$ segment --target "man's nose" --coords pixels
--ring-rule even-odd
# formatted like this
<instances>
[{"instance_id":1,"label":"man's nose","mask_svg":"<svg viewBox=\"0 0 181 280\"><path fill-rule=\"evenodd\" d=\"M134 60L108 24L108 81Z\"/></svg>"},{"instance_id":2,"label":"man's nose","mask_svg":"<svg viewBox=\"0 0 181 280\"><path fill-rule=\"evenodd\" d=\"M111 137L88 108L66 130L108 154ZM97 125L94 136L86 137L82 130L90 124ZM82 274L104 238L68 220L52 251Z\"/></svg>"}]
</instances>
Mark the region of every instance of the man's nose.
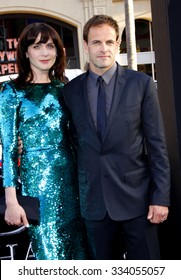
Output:
<instances>
[{"instance_id":1,"label":"man's nose","mask_svg":"<svg viewBox=\"0 0 181 280\"><path fill-rule=\"evenodd\" d=\"M106 52L107 50L107 44L106 43L102 43L101 46L101 50L102 52Z\"/></svg>"}]
</instances>

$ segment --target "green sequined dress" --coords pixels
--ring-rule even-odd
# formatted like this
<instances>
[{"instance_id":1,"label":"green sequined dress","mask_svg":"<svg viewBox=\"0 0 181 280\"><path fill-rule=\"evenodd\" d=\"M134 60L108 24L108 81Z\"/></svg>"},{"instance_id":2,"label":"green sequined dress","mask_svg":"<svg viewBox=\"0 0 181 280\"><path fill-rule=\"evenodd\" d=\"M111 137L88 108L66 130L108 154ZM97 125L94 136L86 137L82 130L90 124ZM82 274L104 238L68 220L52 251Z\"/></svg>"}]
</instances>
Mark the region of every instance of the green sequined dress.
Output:
<instances>
[{"instance_id":1,"label":"green sequined dress","mask_svg":"<svg viewBox=\"0 0 181 280\"><path fill-rule=\"evenodd\" d=\"M40 201L40 217L41 221L39 226L30 226L29 233L36 259L43 260L59 260L86 259L84 239L84 232L80 218L76 170L68 130L69 116L64 103L62 92L63 84L58 81L53 81L48 84L29 84L26 90L18 88L12 80L3 84L0 93L0 111L1 135L3 146L3 167L4 187L13 186L17 186L18 175L17 164L17 136L19 135L23 141L23 153L21 157L21 165L20 170L23 194L38 197Z\"/></svg>"}]
</instances>

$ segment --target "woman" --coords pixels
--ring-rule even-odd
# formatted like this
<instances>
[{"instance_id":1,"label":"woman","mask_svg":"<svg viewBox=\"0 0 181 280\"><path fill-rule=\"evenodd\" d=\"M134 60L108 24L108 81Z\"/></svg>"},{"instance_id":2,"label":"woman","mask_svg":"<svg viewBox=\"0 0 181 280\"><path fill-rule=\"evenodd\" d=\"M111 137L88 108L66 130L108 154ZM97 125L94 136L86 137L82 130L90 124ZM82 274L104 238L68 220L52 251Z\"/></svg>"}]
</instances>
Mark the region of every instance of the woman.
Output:
<instances>
[{"instance_id":1,"label":"woman","mask_svg":"<svg viewBox=\"0 0 181 280\"><path fill-rule=\"evenodd\" d=\"M48 25L43 23L34 23L25 27L19 39L17 50L17 55L18 77L14 80L3 84L0 95L0 107L1 133L3 149L3 173L6 201L6 206L5 219L8 224L13 225L28 225L28 221L24 209L19 205L16 197L17 175L17 147L18 135L23 140L23 153L22 153L20 170L23 195L37 196L40 201L40 226L29 226L29 233L33 249L36 259L43 260L78 259L86 259L85 255L83 235L83 231L79 214L79 206L77 185L76 179L75 166L70 139L68 131L69 115L63 100L62 91L64 84L65 56L62 43L56 31Z\"/></svg>"}]
</instances>

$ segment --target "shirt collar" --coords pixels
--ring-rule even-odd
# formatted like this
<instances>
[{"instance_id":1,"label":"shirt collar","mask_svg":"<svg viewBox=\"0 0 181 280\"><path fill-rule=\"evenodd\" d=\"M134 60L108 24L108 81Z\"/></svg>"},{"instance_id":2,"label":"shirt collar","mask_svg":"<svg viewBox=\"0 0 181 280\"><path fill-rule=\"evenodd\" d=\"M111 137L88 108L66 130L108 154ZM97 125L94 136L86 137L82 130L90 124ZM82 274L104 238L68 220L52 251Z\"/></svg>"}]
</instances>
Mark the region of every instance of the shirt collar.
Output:
<instances>
[{"instance_id":1,"label":"shirt collar","mask_svg":"<svg viewBox=\"0 0 181 280\"><path fill-rule=\"evenodd\" d=\"M117 69L117 65L115 62L114 65L107 71L102 75L102 77L107 85L108 83L109 85L109 83L111 79L115 73ZM89 69L89 74L90 78L94 81L95 85L97 83L97 79L99 76L95 73L90 70Z\"/></svg>"}]
</instances>

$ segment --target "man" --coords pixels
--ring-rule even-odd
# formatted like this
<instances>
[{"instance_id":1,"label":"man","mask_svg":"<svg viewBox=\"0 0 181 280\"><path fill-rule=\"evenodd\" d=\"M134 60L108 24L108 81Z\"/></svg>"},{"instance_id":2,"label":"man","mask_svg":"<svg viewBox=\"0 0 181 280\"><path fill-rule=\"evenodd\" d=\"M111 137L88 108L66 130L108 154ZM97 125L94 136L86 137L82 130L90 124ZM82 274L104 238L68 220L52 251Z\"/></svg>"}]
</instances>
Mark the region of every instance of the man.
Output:
<instances>
[{"instance_id":1,"label":"man","mask_svg":"<svg viewBox=\"0 0 181 280\"><path fill-rule=\"evenodd\" d=\"M85 51L89 56L89 70L65 85L64 97L72 117L72 124L77 152L80 193L81 213L85 220L91 253L93 259L121 259L121 242L124 237L126 247L126 259L160 259L159 245L157 233L157 225L167 219L170 193L170 173L163 126L161 114L158 102L156 89L152 78L145 74L123 68L114 61L119 45L119 28L117 22L111 17L104 15L95 15L85 25L83 33ZM106 96L106 118L98 116L102 111L103 105L97 107L99 91L104 91ZM100 75L103 79L103 90L97 79ZM101 117L104 122L98 124Z\"/></svg>"}]
</instances>

